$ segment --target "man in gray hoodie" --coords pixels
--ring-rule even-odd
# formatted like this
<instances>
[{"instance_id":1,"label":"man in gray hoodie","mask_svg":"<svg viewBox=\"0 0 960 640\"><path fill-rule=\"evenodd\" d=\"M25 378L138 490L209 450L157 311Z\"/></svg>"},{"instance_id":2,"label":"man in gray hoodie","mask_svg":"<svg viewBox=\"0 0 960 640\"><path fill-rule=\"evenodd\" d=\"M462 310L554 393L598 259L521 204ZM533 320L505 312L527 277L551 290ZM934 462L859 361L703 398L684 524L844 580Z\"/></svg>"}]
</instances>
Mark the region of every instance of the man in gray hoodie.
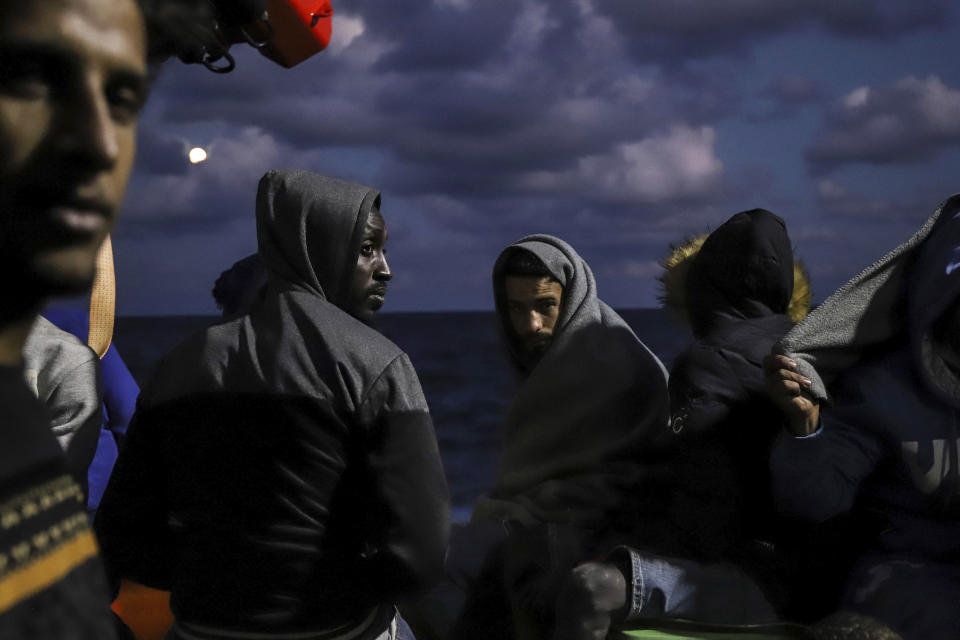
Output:
<instances>
[{"instance_id":1,"label":"man in gray hoodie","mask_svg":"<svg viewBox=\"0 0 960 640\"><path fill-rule=\"evenodd\" d=\"M167 356L143 393L95 523L110 574L171 593L175 638L193 638L299 638L367 640L396 637L395 603L399 598L430 585L442 570L449 518L448 495L429 412L409 357L366 323L382 305L391 273L384 256L386 233L377 190L297 169L267 172L259 184L256 215L260 255L269 273L269 284L248 312L193 336Z\"/></svg>"}]
</instances>

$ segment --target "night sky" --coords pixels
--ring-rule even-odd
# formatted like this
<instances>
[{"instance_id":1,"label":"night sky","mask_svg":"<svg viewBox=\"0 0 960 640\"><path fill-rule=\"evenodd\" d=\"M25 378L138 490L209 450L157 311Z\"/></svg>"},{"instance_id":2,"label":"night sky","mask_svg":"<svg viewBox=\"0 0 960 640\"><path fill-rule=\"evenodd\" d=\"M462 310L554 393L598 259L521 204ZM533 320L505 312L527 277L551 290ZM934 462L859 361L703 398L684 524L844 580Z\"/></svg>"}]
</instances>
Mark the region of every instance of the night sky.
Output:
<instances>
[{"instance_id":1,"label":"night sky","mask_svg":"<svg viewBox=\"0 0 960 640\"><path fill-rule=\"evenodd\" d=\"M824 298L844 281L909 235L942 200L960 188L960 23L951 2L923 0L335 0L334 36L329 49L287 71L243 45L234 46L238 69L223 77L173 59L163 68L141 120L138 159L115 239L119 314L216 314L209 292L219 272L255 249L254 199L258 178L271 168L301 167L381 188L394 278L384 311L492 308L490 268L501 248L527 233L546 232L567 239L593 266L601 298L617 307L656 307L658 262L671 244L715 226L737 211L762 206L784 217L798 254L811 272L815 301ZM193 145L208 149L208 161L190 166L185 153Z\"/></svg>"}]
</instances>

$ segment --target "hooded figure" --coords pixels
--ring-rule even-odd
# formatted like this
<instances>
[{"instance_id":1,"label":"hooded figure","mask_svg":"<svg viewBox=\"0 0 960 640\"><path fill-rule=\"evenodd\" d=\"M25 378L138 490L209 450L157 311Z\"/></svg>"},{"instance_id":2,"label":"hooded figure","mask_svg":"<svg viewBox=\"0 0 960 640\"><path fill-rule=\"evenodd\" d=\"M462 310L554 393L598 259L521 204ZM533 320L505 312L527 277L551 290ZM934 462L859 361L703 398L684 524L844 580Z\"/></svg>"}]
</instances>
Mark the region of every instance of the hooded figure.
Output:
<instances>
[{"instance_id":1,"label":"hooded figure","mask_svg":"<svg viewBox=\"0 0 960 640\"><path fill-rule=\"evenodd\" d=\"M270 274L269 285L248 313L193 336L166 357L144 392L97 518L98 534L112 575L170 591L176 638L247 638L376 638L392 624L396 599L430 584L441 571L449 519L447 491L430 416L416 375L408 357L386 338L345 312L368 216L380 204L377 190L297 170L267 172L259 184L256 213L260 255Z\"/></svg>"},{"instance_id":2,"label":"hooded figure","mask_svg":"<svg viewBox=\"0 0 960 640\"><path fill-rule=\"evenodd\" d=\"M589 267L570 245L559 239L548 235L527 236L503 251L494 266L493 279L496 309L509 356L520 374L519 389L508 411L505 445L494 490L474 507L474 519L514 520L522 524L559 523L599 530L637 510L644 482L653 472L643 462L655 459L653 443L663 443L668 428L666 370L654 354L636 337L629 325L597 296L595 280ZM505 300L505 264L516 250L527 250L539 259L563 288L562 302L551 343L539 361L531 367L511 327Z\"/></svg>"},{"instance_id":3,"label":"hooded figure","mask_svg":"<svg viewBox=\"0 0 960 640\"><path fill-rule=\"evenodd\" d=\"M777 346L798 364L800 373L810 378L813 396L834 401L821 411L819 427L810 437L781 437L772 454L773 488L780 508L789 515L819 522L851 510L879 515L883 522L878 535L862 542L865 550L847 583L844 606L884 621L908 640L912 638L943 639L956 637L956 602L960 601L960 500L958 496L958 416L960 401L960 269L960 196L946 200L916 235L839 289Z\"/></svg>"},{"instance_id":4,"label":"hooded figure","mask_svg":"<svg viewBox=\"0 0 960 640\"><path fill-rule=\"evenodd\" d=\"M757 583L776 583L784 576L773 564L773 552L760 554L754 540L770 541L776 529L768 486L767 461L777 418L776 409L764 395L762 359L794 323L787 313L803 314L809 304L809 292L802 267L795 261L784 222L769 211L757 209L736 214L709 235L693 238L670 252L662 278L665 305L689 322L696 340L676 358L670 375L671 437L677 452L670 467L670 495L663 518L666 536L612 549L603 563L586 563L571 575L576 588L569 589L557 610L590 612L586 619L564 619L565 627L576 629L600 622L614 626L637 619L685 619L704 623L733 625L767 623L777 619L771 604L776 593L762 593ZM626 584L627 611L611 612L606 595L623 588ZM672 557L651 554L652 548ZM797 272L801 286L793 286Z\"/></svg>"},{"instance_id":5,"label":"hooded figure","mask_svg":"<svg viewBox=\"0 0 960 640\"><path fill-rule=\"evenodd\" d=\"M504 249L493 267L493 284L497 315L508 354L518 374L518 390L508 410L504 448L494 488L474 505L472 526L480 528L491 522L504 524L510 535L487 555L485 569L476 582L452 637L489 638L522 636L525 630L549 637L557 591L572 566L619 542L636 539L662 495L658 485L669 472L661 446L668 434L667 373L658 359L643 345L623 319L597 297L595 280L589 267L570 245L550 235L531 235ZM512 327L507 293L508 263L519 250L531 253L563 289L549 344L534 357Z\"/></svg>"},{"instance_id":6,"label":"hooded figure","mask_svg":"<svg viewBox=\"0 0 960 640\"><path fill-rule=\"evenodd\" d=\"M693 558L744 560L750 540L772 541L778 533L769 490L768 460L770 447L779 430L777 409L765 395L762 362L774 344L788 332L796 318L802 318L809 309L809 288L804 270L794 257L784 221L767 210L756 209L736 214L711 233L689 257L682 280L672 273L661 279L668 286L684 288L682 296L668 290L664 297L676 311L684 311L696 340L675 359L670 378L672 430L683 447L676 474L680 486L673 508L680 535ZM678 310L675 300L686 300L683 308Z\"/></svg>"}]
</instances>

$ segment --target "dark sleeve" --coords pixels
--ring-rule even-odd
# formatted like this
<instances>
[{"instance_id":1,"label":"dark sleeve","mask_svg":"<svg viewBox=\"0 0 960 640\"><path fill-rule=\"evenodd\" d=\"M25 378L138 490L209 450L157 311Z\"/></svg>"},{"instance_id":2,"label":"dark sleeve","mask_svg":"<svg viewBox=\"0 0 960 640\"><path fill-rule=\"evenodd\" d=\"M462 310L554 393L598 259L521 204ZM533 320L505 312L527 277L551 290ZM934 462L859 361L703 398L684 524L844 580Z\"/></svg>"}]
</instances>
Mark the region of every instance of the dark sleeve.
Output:
<instances>
[{"instance_id":1,"label":"dark sleeve","mask_svg":"<svg viewBox=\"0 0 960 640\"><path fill-rule=\"evenodd\" d=\"M406 355L400 355L388 366L371 388L361 407L361 419L368 429L365 453L382 510L382 526L377 543L378 580L399 593L424 589L441 576L449 530L450 511L449 496L430 415L415 372Z\"/></svg>"},{"instance_id":2,"label":"dark sleeve","mask_svg":"<svg viewBox=\"0 0 960 640\"><path fill-rule=\"evenodd\" d=\"M785 515L815 522L822 522L847 511L853 506L863 480L872 473L887 453L881 439L869 427L869 409L860 403L848 403L822 409L820 429L811 436L795 437L785 431L774 445L771 455L772 488L777 508Z\"/></svg>"},{"instance_id":3,"label":"dark sleeve","mask_svg":"<svg viewBox=\"0 0 960 640\"><path fill-rule=\"evenodd\" d=\"M125 443L121 450L99 507L94 524L109 577L116 584L122 579L128 579L156 589L169 590L172 549L168 529L165 472L163 426L152 419L156 412L140 406L131 421Z\"/></svg>"}]
</instances>

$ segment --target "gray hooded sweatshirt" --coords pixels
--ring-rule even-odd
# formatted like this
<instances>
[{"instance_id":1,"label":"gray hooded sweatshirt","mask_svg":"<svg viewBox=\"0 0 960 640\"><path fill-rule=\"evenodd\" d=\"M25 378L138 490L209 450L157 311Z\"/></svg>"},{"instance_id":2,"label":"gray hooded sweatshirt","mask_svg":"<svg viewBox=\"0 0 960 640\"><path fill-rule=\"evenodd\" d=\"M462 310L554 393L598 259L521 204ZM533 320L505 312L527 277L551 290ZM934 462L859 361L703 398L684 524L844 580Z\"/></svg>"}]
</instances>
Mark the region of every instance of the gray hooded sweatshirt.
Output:
<instances>
[{"instance_id":1,"label":"gray hooded sweatshirt","mask_svg":"<svg viewBox=\"0 0 960 640\"><path fill-rule=\"evenodd\" d=\"M385 337L341 310L355 266L367 215L380 202L377 190L299 170L270 171L261 180L257 198L258 248L272 280L249 314L207 329L168 354L143 394L96 521L104 555L113 575L172 591L171 607L183 631L203 637L220 637L239 630L256 638L296 632L310 638L374 638L389 624L397 597L428 586L441 573L449 521L448 495L428 408L409 358Z\"/></svg>"}]
</instances>

